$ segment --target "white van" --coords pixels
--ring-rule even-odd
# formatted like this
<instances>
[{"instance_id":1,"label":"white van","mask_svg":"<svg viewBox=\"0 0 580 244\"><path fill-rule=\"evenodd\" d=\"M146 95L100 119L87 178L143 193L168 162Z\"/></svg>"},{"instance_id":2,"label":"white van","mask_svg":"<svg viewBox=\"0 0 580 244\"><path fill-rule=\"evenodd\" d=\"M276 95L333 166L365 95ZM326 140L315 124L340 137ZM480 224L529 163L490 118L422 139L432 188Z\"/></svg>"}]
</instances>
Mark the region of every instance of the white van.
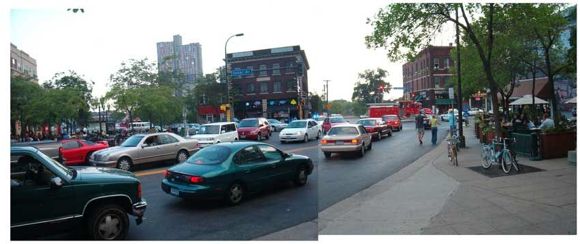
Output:
<instances>
[{"instance_id":1,"label":"white van","mask_svg":"<svg viewBox=\"0 0 580 244\"><path fill-rule=\"evenodd\" d=\"M222 142L231 142L239 140L237 128L234 122L220 122L216 123L212 123L201 125L196 135L189 136L189 138L198 140L200 147L204 147Z\"/></svg>"},{"instance_id":2,"label":"white van","mask_svg":"<svg viewBox=\"0 0 580 244\"><path fill-rule=\"evenodd\" d=\"M142 132L146 131L150 129L150 122L135 122L131 123L133 129L138 132Z\"/></svg>"}]
</instances>

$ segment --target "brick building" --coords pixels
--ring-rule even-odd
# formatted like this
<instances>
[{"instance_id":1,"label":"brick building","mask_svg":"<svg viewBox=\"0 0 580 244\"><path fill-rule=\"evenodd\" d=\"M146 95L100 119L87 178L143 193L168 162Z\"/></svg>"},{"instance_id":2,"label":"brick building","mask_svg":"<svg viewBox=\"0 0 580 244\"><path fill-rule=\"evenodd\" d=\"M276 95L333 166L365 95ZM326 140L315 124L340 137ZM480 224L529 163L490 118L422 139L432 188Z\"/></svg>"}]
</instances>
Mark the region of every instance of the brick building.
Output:
<instances>
[{"instance_id":1,"label":"brick building","mask_svg":"<svg viewBox=\"0 0 580 244\"><path fill-rule=\"evenodd\" d=\"M449 98L448 89L446 85L451 82L452 75L449 68L453 65L450 55L450 51L454 47L450 46L430 46L420 52L415 60L404 64L403 69L404 100L409 100L421 102L424 108L436 108L440 111L446 111L451 105L456 103Z\"/></svg>"},{"instance_id":2,"label":"brick building","mask_svg":"<svg viewBox=\"0 0 580 244\"><path fill-rule=\"evenodd\" d=\"M34 82L38 83L37 74L37 67L36 60L30 56L25 52L19 49L15 45L11 43L10 45L11 49L10 56L10 60L11 76L17 76L31 78Z\"/></svg>"},{"instance_id":3,"label":"brick building","mask_svg":"<svg viewBox=\"0 0 580 244\"><path fill-rule=\"evenodd\" d=\"M304 51L298 46L283 47L233 53L227 53L228 65L233 89L238 93L234 100L234 109L235 117L239 119L251 117L261 117L281 119L309 117L310 107L308 92L308 77L307 72L309 65Z\"/></svg>"}]
</instances>

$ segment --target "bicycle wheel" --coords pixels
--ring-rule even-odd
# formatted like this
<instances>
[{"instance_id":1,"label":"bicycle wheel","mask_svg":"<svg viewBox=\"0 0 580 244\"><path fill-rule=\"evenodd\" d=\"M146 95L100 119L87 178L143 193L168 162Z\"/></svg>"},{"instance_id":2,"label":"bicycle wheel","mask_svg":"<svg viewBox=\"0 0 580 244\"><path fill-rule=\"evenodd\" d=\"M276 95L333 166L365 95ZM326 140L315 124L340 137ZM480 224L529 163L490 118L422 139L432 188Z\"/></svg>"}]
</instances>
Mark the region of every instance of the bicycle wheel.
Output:
<instances>
[{"instance_id":1,"label":"bicycle wheel","mask_svg":"<svg viewBox=\"0 0 580 244\"><path fill-rule=\"evenodd\" d=\"M457 151L458 149L457 145L454 145L452 152L453 156L452 157L452 163L454 166L458 166L458 158Z\"/></svg>"},{"instance_id":2,"label":"bicycle wheel","mask_svg":"<svg viewBox=\"0 0 580 244\"><path fill-rule=\"evenodd\" d=\"M505 174L509 174L510 170L511 172L512 165L512 161L510 153L504 151L501 162L502 169Z\"/></svg>"},{"instance_id":3,"label":"bicycle wheel","mask_svg":"<svg viewBox=\"0 0 580 244\"><path fill-rule=\"evenodd\" d=\"M490 168L492 164L490 160L490 151L488 147L486 146L485 145L482 149L481 153L482 161L482 166L484 169L488 169Z\"/></svg>"},{"instance_id":4,"label":"bicycle wheel","mask_svg":"<svg viewBox=\"0 0 580 244\"><path fill-rule=\"evenodd\" d=\"M517 156L516 158L515 152L514 152L510 150L509 153L512 160L512 163L515 171L518 172L520 171L520 167L517 161Z\"/></svg>"}]
</instances>

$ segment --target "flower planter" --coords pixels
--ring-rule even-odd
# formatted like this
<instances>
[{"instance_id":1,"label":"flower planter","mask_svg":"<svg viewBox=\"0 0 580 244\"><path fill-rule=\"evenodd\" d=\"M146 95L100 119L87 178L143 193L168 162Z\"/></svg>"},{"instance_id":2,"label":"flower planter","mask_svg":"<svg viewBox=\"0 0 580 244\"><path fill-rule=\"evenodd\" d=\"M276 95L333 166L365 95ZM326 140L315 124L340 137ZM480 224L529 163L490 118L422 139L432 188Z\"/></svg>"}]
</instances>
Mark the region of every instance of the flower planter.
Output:
<instances>
[{"instance_id":1,"label":"flower planter","mask_svg":"<svg viewBox=\"0 0 580 244\"><path fill-rule=\"evenodd\" d=\"M546 133L540 133L540 142L541 154L543 159L558 158L567 157L568 151L576 149L575 141L575 137L576 131L570 132Z\"/></svg>"}]
</instances>

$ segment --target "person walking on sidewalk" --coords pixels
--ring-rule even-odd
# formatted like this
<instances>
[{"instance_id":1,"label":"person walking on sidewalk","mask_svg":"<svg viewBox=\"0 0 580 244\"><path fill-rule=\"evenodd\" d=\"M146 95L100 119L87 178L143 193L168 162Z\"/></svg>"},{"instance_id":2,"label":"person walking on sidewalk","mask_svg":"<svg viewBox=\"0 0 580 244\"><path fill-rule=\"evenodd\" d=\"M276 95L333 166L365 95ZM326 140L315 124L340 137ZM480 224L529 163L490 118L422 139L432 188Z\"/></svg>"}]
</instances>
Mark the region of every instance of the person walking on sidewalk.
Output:
<instances>
[{"instance_id":1,"label":"person walking on sidewalk","mask_svg":"<svg viewBox=\"0 0 580 244\"><path fill-rule=\"evenodd\" d=\"M429 122L430 123L432 136L432 143L434 146L437 142L437 126L440 124L435 115L432 115Z\"/></svg>"},{"instance_id":2,"label":"person walking on sidewalk","mask_svg":"<svg viewBox=\"0 0 580 244\"><path fill-rule=\"evenodd\" d=\"M453 136L455 132L456 126L456 122L457 120L454 113L453 109L450 109L448 113L449 127L451 134L451 136Z\"/></svg>"},{"instance_id":3,"label":"person walking on sidewalk","mask_svg":"<svg viewBox=\"0 0 580 244\"><path fill-rule=\"evenodd\" d=\"M415 117L416 121L417 137L421 145L423 144L422 140L424 135L424 118L423 111L422 111Z\"/></svg>"}]
</instances>

